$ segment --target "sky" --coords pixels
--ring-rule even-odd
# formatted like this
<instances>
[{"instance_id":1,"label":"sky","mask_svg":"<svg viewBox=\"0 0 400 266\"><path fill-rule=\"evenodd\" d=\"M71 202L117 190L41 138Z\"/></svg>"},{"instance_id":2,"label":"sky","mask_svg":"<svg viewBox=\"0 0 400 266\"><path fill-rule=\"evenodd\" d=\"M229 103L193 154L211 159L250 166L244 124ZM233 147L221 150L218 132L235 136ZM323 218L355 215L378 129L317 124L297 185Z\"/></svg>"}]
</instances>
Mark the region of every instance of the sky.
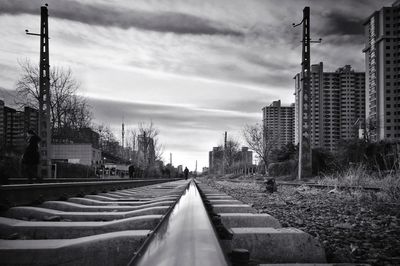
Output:
<instances>
[{"instance_id":1,"label":"sky","mask_svg":"<svg viewBox=\"0 0 400 266\"><path fill-rule=\"evenodd\" d=\"M170 0L87 0L83 1L63 0L0 0L0 27L2 34L0 49L0 97L9 101L21 71L18 63L27 59L35 62L39 62L39 40L35 37L25 35L25 29L39 33L40 6L47 2L49 6L50 65L70 68L81 87L79 93L87 98L92 108L95 123L109 125L120 140L122 120L126 129L135 128L139 122L153 122L160 132L160 142L164 145L164 161L169 162L169 154L172 153L174 166L181 164L193 171L197 160L199 170L208 165L208 151L223 142L223 131L244 144L241 131L245 125L259 123L262 119L261 109L279 98L286 106L294 101L294 77L301 69L301 27L293 28L291 24L301 22L303 6L311 6L311 32L314 39L322 38L324 42L311 46L311 63L323 62L326 71L333 71L344 65L350 65L357 71L365 71L363 50L364 44L363 21L376 10L392 4L394 0Z\"/></svg>"}]
</instances>

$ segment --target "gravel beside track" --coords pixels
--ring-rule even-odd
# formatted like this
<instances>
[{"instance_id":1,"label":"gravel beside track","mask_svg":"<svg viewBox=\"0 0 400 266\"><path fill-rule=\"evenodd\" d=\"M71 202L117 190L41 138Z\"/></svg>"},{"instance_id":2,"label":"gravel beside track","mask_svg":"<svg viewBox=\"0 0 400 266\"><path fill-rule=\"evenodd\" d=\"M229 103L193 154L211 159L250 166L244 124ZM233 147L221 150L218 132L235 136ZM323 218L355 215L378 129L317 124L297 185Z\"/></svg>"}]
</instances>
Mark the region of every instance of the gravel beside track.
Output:
<instances>
[{"instance_id":1,"label":"gravel beside track","mask_svg":"<svg viewBox=\"0 0 400 266\"><path fill-rule=\"evenodd\" d=\"M318 238L324 245L329 263L367 263L373 265L400 265L400 203L380 201L376 192L346 191L339 191L328 189L321 189L305 187L278 186L278 193L268 194L263 185L252 182L241 182L217 181L208 178L205 183L246 203L250 204L261 213L267 213L275 217L281 222L283 227L296 227Z\"/></svg>"}]
</instances>

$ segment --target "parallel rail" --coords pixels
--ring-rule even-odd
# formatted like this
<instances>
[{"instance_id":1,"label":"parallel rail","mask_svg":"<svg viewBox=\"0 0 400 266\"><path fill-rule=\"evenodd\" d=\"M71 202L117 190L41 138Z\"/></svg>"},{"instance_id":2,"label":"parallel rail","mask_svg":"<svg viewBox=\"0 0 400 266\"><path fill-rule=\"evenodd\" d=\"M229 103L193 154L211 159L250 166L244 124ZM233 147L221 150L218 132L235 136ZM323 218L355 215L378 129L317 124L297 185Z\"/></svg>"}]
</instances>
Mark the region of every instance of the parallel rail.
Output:
<instances>
[{"instance_id":1,"label":"parallel rail","mask_svg":"<svg viewBox=\"0 0 400 266\"><path fill-rule=\"evenodd\" d=\"M121 178L116 176L113 178L108 177L106 178L97 178L93 177L81 178L43 178L40 183L58 183L79 182L95 182L114 181L126 181L133 180L140 181L145 179L134 178L136 179L130 179L126 177ZM7 179L7 183L3 183L3 185L20 184L27 184L29 180L25 178L9 178L11 179Z\"/></svg>"},{"instance_id":2,"label":"parallel rail","mask_svg":"<svg viewBox=\"0 0 400 266\"><path fill-rule=\"evenodd\" d=\"M121 189L125 189L151 185L161 183L175 181L180 179L144 179L142 180L125 180L101 181L79 182L52 183L30 184L6 185L0 186L0 205L3 210L13 206L30 205L35 205L50 200L54 200L67 199L68 197L81 196L89 194L95 194L103 192Z\"/></svg>"},{"instance_id":3,"label":"parallel rail","mask_svg":"<svg viewBox=\"0 0 400 266\"><path fill-rule=\"evenodd\" d=\"M346 190L344 189L357 190L362 189L360 190L377 191L375 192L381 191L381 188L377 187L371 187L357 186L337 185L330 185L320 184L309 182L292 182L282 181L278 181L275 183L279 186L297 186L297 187L301 186L305 186L322 189L334 189L334 188ZM233 180L225 180L225 181L237 183L241 183L245 182L252 183L254 182L258 184L263 184L267 181L251 181L237 180L231 179Z\"/></svg>"},{"instance_id":4,"label":"parallel rail","mask_svg":"<svg viewBox=\"0 0 400 266\"><path fill-rule=\"evenodd\" d=\"M114 190L119 186L133 185L137 188L101 192L95 195L84 195L68 198L61 201L48 200L48 196L53 194L46 195L46 201L36 206L27 206L13 207L1 213L0 218L0 265L126 265L135 254L135 252L173 206L180 197L187 186L187 181L181 180L170 182L164 182L160 184L142 186L147 183L160 182L160 180L149 180L143 182L131 184L110 182L109 186ZM22 191L26 189L55 190L65 188L74 188L74 194L81 183L77 184L40 184L25 186L8 186L2 189L6 191ZM97 184L86 184L91 190ZM100 189L105 189L104 184L98 184Z\"/></svg>"},{"instance_id":5,"label":"parallel rail","mask_svg":"<svg viewBox=\"0 0 400 266\"><path fill-rule=\"evenodd\" d=\"M310 183L304 182L306 183L287 182L277 182L278 185L289 186L301 186L303 185L315 188L324 189L328 188L331 189L337 188L338 189L345 189L356 190L358 189L372 191L380 191L381 189L377 187L372 187L356 186L336 185L326 185L322 184Z\"/></svg>"}]
</instances>

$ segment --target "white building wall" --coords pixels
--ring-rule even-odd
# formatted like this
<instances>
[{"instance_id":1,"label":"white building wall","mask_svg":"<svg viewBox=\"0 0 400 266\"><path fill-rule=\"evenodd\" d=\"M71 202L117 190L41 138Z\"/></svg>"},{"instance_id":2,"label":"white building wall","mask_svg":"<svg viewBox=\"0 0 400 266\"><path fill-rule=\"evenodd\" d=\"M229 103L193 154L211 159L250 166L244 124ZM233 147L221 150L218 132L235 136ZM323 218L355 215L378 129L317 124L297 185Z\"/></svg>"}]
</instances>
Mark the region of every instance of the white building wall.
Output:
<instances>
[{"instance_id":1,"label":"white building wall","mask_svg":"<svg viewBox=\"0 0 400 266\"><path fill-rule=\"evenodd\" d=\"M52 158L50 159L57 160L64 160L89 166L99 164L101 163L101 151L97 149L93 148L91 144L52 144Z\"/></svg>"}]
</instances>

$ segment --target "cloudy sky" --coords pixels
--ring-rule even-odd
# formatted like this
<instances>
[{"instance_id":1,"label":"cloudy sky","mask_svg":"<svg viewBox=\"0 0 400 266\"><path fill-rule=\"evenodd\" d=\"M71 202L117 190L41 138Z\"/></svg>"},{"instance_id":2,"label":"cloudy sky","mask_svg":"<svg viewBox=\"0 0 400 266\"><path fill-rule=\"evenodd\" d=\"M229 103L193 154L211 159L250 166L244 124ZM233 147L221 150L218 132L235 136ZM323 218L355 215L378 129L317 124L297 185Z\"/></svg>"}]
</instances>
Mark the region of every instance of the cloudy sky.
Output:
<instances>
[{"instance_id":1,"label":"cloudy sky","mask_svg":"<svg viewBox=\"0 0 400 266\"><path fill-rule=\"evenodd\" d=\"M70 67L81 84L81 94L88 97L97 123L109 124L119 136L123 117L127 128L135 127L139 121L152 121L160 129L161 141L165 147L164 157L169 160L169 152L173 153L174 165L183 164L193 169L197 159L200 167L208 166L208 150L221 143L224 130L239 140L244 125L261 121L261 108L280 98L285 105L294 101L293 76L300 71L301 50L300 41L301 28L292 29L292 22L301 22L303 6L311 6L311 27L313 38L323 38L323 43L312 46L312 63L323 61L326 70L332 71L349 63L358 71L364 71L363 40L362 22L375 10L391 4L393 0L168 0L88 0L82 1L62 0L49 0L50 60L51 65ZM14 88L20 72L18 62L27 58L34 62L39 60L37 38L25 35L24 29L39 32L40 6L46 1L34 0L0 0L0 26L2 38L0 49L0 97L6 98Z\"/></svg>"}]
</instances>

